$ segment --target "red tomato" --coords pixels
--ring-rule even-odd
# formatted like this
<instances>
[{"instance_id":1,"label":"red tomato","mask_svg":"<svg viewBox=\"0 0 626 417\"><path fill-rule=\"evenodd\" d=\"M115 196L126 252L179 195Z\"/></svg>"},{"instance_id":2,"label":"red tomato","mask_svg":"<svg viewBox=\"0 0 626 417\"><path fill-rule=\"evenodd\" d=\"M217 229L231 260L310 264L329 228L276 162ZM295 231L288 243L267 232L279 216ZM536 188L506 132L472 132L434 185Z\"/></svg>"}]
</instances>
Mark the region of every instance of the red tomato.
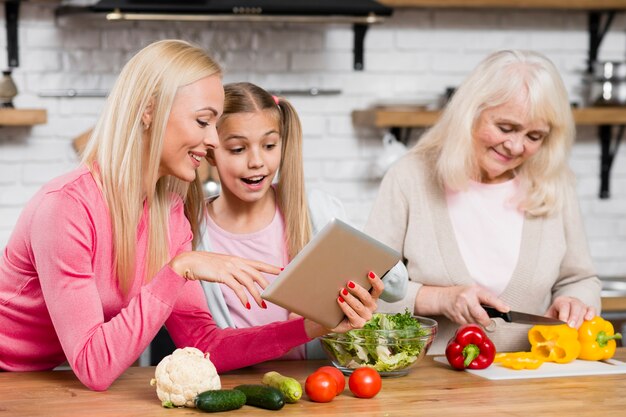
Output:
<instances>
[{"instance_id":1,"label":"red tomato","mask_svg":"<svg viewBox=\"0 0 626 417\"><path fill-rule=\"evenodd\" d=\"M336 382L337 386L337 390L336 395L340 394L344 391L345 387L345 378L343 374L340 370L333 366L324 366L317 369L318 373L320 371L328 373L333 376Z\"/></svg>"},{"instance_id":2,"label":"red tomato","mask_svg":"<svg viewBox=\"0 0 626 417\"><path fill-rule=\"evenodd\" d=\"M380 375L375 369L368 367L356 368L349 378L349 387L351 391L356 397L363 398L372 398L381 390L382 382Z\"/></svg>"},{"instance_id":3,"label":"red tomato","mask_svg":"<svg viewBox=\"0 0 626 417\"><path fill-rule=\"evenodd\" d=\"M319 402L330 402L336 395L337 389L337 385L333 376L328 373L319 371L316 371L308 376L305 382L305 392L312 401Z\"/></svg>"}]
</instances>

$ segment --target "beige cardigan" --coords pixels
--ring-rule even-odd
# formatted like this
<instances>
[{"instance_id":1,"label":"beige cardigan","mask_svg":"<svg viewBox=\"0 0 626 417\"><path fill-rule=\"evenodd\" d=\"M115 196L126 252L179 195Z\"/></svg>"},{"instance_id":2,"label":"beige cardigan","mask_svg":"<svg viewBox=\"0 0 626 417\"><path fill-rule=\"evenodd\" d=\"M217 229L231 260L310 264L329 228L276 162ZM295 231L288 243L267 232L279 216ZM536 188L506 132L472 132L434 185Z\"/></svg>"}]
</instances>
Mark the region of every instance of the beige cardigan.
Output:
<instances>
[{"instance_id":1,"label":"beige cardigan","mask_svg":"<svg viewBox=\"0 0 626 417\"><path fill-rule=\"evenodd\" d=\"M385 176L364 231L401 253L407 266L410 281L407 294L403 300L393 303L379 302L379 312L398 312L408 308L413 311L416 296L422 285L439 286L471 285L475 283L470 276L462 258L447 209L444 190L435 181L432 168L417 154L410 152L393 165ZM600 281L595 275L576 198L573 190L563 212L549 217L525 217L519 258L511 280L500 297L514 310L543 315L555 297L562 295L573 296L600 311ZM496 318L494 329L487 332L499 351L525 350L529 348L527 333L529 326L508 323ZM439 326L438 334L428 354L438 354L443 352L447 343L458 326L442 316L436 316ZM485 242L485 249L489 249L489 242Z\"/></svg>"}]
</instances>

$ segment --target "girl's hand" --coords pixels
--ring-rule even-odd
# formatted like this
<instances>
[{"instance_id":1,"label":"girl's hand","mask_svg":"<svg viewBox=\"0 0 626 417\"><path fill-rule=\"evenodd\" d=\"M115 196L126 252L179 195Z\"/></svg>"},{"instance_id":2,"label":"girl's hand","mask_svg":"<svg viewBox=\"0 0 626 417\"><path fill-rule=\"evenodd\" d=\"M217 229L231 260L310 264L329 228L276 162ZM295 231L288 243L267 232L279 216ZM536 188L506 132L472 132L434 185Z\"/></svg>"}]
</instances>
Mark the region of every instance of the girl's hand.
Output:
<instances>
[{"instance_id":1,"label":"girl's hand","mask_svg":"<svg viewBox=\"0 0 626 417\"><path fill-rule=\"evenodd\" d=\"M483 287L478 285L473 285L469 286L458 286L442 287L426 286L422 287L418 293L419 300L429 300L429 308L423 310L420 307L420 314L431 315L442 314L452 321L458 324L478 323L484 327L491 326L491 319L481 305L482 304L491 306L502 312L508 312L509 308L506 304L490 291Z\"/></svg>"},{"instance_id":2,"label":"girl's hand","mask_svg":"<svg viewBox=\"0 0 626 417\"><path fill-rule=\"evenodd\" d=\"M343 333L353 329L361 328L371 319L373 314L377 307L377 301L384 288L382 280L371 271L368 275L369 279L372 284L372 289L368 292L366 289L352 281L348 281L343 289L338 293L337 302L344 313L346 317L338 326L333 329L326 329L322 325L305 319L305 328L309 337L313 338L331 332Z\"/></svg>"},{"instance_id":3,"label":"girl's hand","mask_svg":"<svg viewBox=\"0 0 626 417\"><path fill-rule=\"evenodd\" d=\"M260 307L265 308L265 302L261 299L258 287L264 289L269 284L261 273L278 274L282 271L279 267L260 262L229 255L200 251L195 252L183 252L170 261L169 266L178 274L190 280L200 280L225 284L233 290L244 306L249 309L250 305L244 287L252 296Z\"/></svg>"},{"instance_id":4,"label":"girl's hand","mask_svg":"<svg viewBox=\"0 0 626 417\"><path fill-rule=\"evenodd\" d=\"M581 301L576 298L564 296L560 296L555 298L552 304L549 308L546 313L547 316L558 319L565 322L572 328L579 328L584 320L591 320L596 314L595 308L586 305Z\"/></svg>"}]
</instances>

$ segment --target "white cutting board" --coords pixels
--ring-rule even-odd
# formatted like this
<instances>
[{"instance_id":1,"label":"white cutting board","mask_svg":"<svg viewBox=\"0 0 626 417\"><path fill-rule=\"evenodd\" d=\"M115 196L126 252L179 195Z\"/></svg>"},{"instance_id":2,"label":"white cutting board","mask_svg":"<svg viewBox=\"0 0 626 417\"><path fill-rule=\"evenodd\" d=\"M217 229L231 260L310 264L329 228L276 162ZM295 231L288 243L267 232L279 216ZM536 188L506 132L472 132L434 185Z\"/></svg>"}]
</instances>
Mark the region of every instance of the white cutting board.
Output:
<instances>
[{"instance_id":1,"label":"white cutting board","mask_svg":"<svg viewBox=\"0 0 626 417\"><path fill-rule=\"evenodd\" d=\"M595 375L616 374L626 374L626 363L612 359L605 361L590 361L578 360L565 364L560 364L549 362L543 363L538 369L532 370L515 370L503 367L496 363L494 363L486 369L478 370L474 370L466 369L465 371L484 378L492 380L520 379L557 377ZM447 359L443 356L436 356L434 360L449 366Z\"/></svg>"}]
</instances>

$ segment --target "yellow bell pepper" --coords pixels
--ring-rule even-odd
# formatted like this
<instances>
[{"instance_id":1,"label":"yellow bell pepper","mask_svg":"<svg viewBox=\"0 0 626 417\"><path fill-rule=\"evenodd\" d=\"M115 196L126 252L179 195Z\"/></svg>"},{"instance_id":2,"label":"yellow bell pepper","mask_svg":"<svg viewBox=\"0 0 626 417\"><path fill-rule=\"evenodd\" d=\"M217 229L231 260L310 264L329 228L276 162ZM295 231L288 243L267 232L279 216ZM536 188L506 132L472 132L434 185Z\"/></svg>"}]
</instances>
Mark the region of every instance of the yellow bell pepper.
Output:
<instances>
[{"instance_id":1,"label":"yellow bell pepper","mask_svg":"<svg viewBox=\"0 0 626 417\"><path fill-rule=\"evenodd\" d=\"M609 359L614 355L616 348L616 339L621 339L622 335L619 333L615 334L613 326L610 322L605 320L599 316L595 316L592 320L584 321L578 331L578 338L581 344L581 350L577 358L581 359L595 361L600 360Z\"/></svg>"},{"instance_id":2,"label":"yellow bell pepper","mask_svg":"<svg viewBox=\"0 0 626 417\"><path fill-rule=\"evenodd\" d=\"M537 357L533 352L509 352L505 353L497 353L493 363L499 363L501 366L516 370L526 369L530 370L539 368L544 363L544 359Z\"/></svg>"},{"instance_id":3,"label":"yellow bell pepper","mask_svg":"<svg viewBox=\"0 0 626 417\"><path fill-rule=\"evenodd\" d=\"M531 352L545 361L560 363L567 363L576 359L580 353L581 345L578 339L578 331L564 324L562 325L537 325L532 327L528 333L528 339L531 345Z\"/></svg>"}]
</instances>

